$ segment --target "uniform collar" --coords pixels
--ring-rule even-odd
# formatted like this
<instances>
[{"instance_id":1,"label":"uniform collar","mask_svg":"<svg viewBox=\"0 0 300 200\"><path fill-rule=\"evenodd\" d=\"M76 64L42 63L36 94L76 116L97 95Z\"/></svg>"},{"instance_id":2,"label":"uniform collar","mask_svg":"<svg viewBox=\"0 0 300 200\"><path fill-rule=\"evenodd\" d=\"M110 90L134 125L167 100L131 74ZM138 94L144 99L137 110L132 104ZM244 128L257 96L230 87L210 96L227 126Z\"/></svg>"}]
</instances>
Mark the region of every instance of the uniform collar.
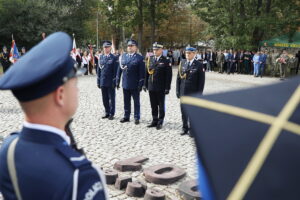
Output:
<instances>
[{"instance_id":1,"label":"uniform collar","mask_svg":"<svg viewBox=\"0 0 300 200\"><path fill-rule=\"evenodd\" d=\"M187 60L187 63L190 63L191 66L194 61L195 59L194 57L191 61Z\"/></svg>"},{"instance_id":2,"label":"uniform collar","mask_svg":"<svg viewBox=\"0 0 300 200\"><path fill-rule=\"evenodd\" d=\"M161 57L163 55L158 56L160 57L153 56L156 58L154 59L158 61Z\"/></svg>"},{"instance_id":3,"label":"uniform collar","mask_svg":"<svg viewBox=\"0 0 300 200\"><path fill-rule=\"evenodd\" d=\"M131 56L135 55L135 53L131 53L133 54L128 53L129 56Z\"/></svg>"},{"instance_id":4,"label":"uniform collar","mask_svg":"<svg viewBox=\"0 0 300 200\"><path fill-rule=\"evenodd\" d=\"M30 123L25 121L23 124L24 127L26 128L38 130L54 133L54 134L58 135L67 142L68 145L70 145L70 139L65 132L66 131L63 131L59 129L52 126L45 125L41 124Z\"/></svg>"}]
</instances>

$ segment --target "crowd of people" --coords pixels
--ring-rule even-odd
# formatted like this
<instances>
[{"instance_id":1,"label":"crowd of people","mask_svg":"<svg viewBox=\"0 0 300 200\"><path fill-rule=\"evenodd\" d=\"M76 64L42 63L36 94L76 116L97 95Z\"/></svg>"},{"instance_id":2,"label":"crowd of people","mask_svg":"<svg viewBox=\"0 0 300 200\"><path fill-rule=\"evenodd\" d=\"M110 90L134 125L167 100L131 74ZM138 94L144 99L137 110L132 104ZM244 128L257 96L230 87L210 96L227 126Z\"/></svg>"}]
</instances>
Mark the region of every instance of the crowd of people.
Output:
<instances>
[{"instance_id":1,"label":"crowd of people","mask_svg":"<svg viewBox=\"0 0 300 200\"><path fill-rule=\"evenodd\" d=\"M270 51L264 50L260 51L228 50L220 50L214 51L210 49L208 50L198 50L196 54L196 59L202 63L207 73L213 71L228 74L247 74L252 75L255 77L261 77L268 75L274 77L278 76L282 79L286 78L288 68L290 68L293 73L298 74L300 62L300 51L294 55L288 54L287 50L277 51L274 50ZM99 57L104 52L98 51L91 53L92 51L77 49L75 54L73 54L74 59L81 65L88 70L86 74L93 74L92 70L93 68L97 69ZM186 59L184 49L163 49L162 55L170 60L173 66L175 65L179 65L181 61ZM146 60L149 57L154 55L152 50L149 49L145 55ZM116 50L113 54L119 57L123 52L123 50Z\"/></svg>"}]
</instances>

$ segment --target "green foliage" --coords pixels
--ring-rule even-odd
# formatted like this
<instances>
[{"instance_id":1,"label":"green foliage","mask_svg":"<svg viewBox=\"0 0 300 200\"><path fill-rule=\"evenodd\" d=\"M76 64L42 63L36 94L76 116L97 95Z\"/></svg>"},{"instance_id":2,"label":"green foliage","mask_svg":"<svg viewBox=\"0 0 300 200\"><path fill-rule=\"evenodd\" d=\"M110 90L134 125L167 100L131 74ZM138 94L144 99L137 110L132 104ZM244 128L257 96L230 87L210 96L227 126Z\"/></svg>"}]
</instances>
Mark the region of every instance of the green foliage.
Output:
<instances>
[{"instance_id":1,"label":"green foliage","mask_svg":"<svg viewBox=\"0 0 300 200\"><path fill-rule=\"evenodd\" d=\"M287 32L294 32L300 25L299 10L300 12L300 5L298 0L289 0L289 2L280 0L192 0L191 3L193 6L195 13L202 19L209 24L208 33L212 35L218 48L254 49L256 49L260 40L283 34Z\"/></svg>"},{"instance_id":2,"label":"green foliage","mask_svg":"<svg viewBox=\"0 0 300 200\"><path fill-rule=\"evenodd\" d=\"M93 0L87 0L83 1L75 0L66 0L62 1L54 0L0 0L0 44L10 45L11 41L11 35L13 34L18 46L25 46L29 48L34 45L42 39L41 33L44 32L48 35L57 31L64 31L70 34L74 33L79 37L84 37L85 34L84 23L90 16L88 11L92 5Z\"/></svg>"}]
</instances>

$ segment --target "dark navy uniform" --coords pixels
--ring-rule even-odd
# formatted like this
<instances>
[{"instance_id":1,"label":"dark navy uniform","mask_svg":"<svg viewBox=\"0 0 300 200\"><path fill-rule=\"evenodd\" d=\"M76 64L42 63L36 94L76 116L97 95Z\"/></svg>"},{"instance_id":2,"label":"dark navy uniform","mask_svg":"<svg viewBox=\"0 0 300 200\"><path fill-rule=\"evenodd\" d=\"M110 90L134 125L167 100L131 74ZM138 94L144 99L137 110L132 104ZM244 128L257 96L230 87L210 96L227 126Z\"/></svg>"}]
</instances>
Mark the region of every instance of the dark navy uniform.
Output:
<instances>
[{"instance_id":1,"label":"dark navy uniform","mask_svg":"<svg viewBox=\"0 0 300 200\"><path fill-rule=\"evenodd\" d=\"M11 63L9 60L9 54L10 53L6 52L3 51L0 55L0 60L1 64L3 67L3 72L5 73L8 69L10 67ZM3 49L6 48L4 45Z\"/></svg>"},{"instance_id":2,"label":"dark navy uniform","mask_svg":"<svg viewBox=\"0 0 300 200\"><path fill-rule=\"evenodd\" d=\"M43 124L38 124L25 122L21 132L12 134L6 138L0 149L0 190L5 199L32 200L32 199L55 200L69 199L84 200L98 199L103 200L108 198L105 187L105 180L102 176L100 170L96 167L77 149L76 144L70 131L65 131L49 125L44 120ZM72 42L70 37L66 33L59 32L51 35L37 45L19 59L0 79L0 89L5 90L11 90L15 97L22 103L27 102L31 103L42 98L50 98L45 95L52 94L56 89L75 77L84 73L84 69L78 69L76 64L69 54L72 48ZM27 69L31 66L35 66L34 71ZM40 112L41 116L46 114ZM69 87L75 88L75 85Z\"/></svg>"},{"instance_id":3,"label":"dark navy uniform","mask_svg":"<svg viewBox=\"0 0 300 200\"><path fill-rule=\"evenodd\" d=\"M139 121L140 117L140 91L141 91L144 84L145 72L145 68L144 57L139 54L135 53L132 55L127 54L129 53L124 53L121 57L121 61L119 69L118 67L117 77L117 81L118 85L119 85L122 73L123 74L122 79L122 83L124 99L124 111L125 109L124 119L128 120L130 119L131 107L131 97L133 98L134 102L134 119Z\"/></svg>"},{"instance_id":4,"label":"dark navy uniform","mask_svg":"<svg viewBox=\"0 0 300 200\"><path fill-rule=\"evenodd\" d=\"M165 115L165 95L169 93L172 77L172 68L171 61L167 58L161 55L158 59L154 56L149 57L146 64L145 89L149 90L150 101L151 105L153 121L148 127L157 127L157 129L160 129L163 123ZM158 48L156 49L164 47L156 43L153 44L153 49Z\"/></svg>"},{"instance_id":5,"label":"dark navy uniform","mask_svg":"<svg viewBox=\"0 0 300 200\"><path fill-rule=\"evenodd\" d=\"M111 54L105 55L101 55L100 58L99 64L99 68L97 71L97 84L100 89L101 87L103 104L105 109L105 114L104 118L110 117L111 120L115 113L115 96L116 78L117 70L119 65L119 61L117 57L110 53ZM104 45L111 45L111 43L105 42Z\"/></svg>"},{"instance_id":6,"label":"dark navy uniform","mask_svg":"<svg viewBox=\"0 0 300 200\"><path fill-rule=\"evenodd\" d=\"M176 84L176 94L178 98L185 95L196 93L200 93L202 94L204 88L205 80L205 70L202 65L198 60L194 59L192 63L190 63L186 60L184 60L180 63L179 68ZM189 131L188 118L184 113L181 106L181 108L183 125L183 130L185 134ZM195 49L191 47L187 47L185 51L195 51Z\"/></svg>"},{"instance_id":7,"label":"dark navy uniform","mask_svg":"<svg viewBox=\"0 0 300 200\"><path fill-rule=\"evenodd\" d=\"M13 134L7 138L2 145L0 153L0 188L5 199L17 199L11 179L7 162L8 148L12 146L12 142L18 140L14 151L15 157L15 167L17 174L19 189L23 200L39 199L50 200L91 199L106 199L104 191L105 186L101 179L97 168L92 165L84 156L71 148L64 139L55 133L23 127L22 131L17 134Z\"/></svg>"}]
</instances>

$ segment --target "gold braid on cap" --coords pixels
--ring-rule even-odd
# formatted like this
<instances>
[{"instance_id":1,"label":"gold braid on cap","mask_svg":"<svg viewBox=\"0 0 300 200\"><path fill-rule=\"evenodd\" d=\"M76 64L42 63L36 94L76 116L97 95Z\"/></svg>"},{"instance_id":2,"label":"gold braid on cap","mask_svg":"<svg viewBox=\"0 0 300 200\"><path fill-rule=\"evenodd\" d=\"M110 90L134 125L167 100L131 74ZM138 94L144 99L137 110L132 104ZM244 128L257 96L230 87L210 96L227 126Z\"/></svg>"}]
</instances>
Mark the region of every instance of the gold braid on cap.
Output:
<instances>
[{"instance_id":1,"label":"gold braid on cap","mask_svg":"<svg viewBox=\"0 0 300 200\"><path fill-rule=\"evenodd\" d=\"M186 79L186 73L182 74L182 64L180 61L179 67L178 71L179 69L179 75L181 79Z\"/></svg>"}]
</instances>

